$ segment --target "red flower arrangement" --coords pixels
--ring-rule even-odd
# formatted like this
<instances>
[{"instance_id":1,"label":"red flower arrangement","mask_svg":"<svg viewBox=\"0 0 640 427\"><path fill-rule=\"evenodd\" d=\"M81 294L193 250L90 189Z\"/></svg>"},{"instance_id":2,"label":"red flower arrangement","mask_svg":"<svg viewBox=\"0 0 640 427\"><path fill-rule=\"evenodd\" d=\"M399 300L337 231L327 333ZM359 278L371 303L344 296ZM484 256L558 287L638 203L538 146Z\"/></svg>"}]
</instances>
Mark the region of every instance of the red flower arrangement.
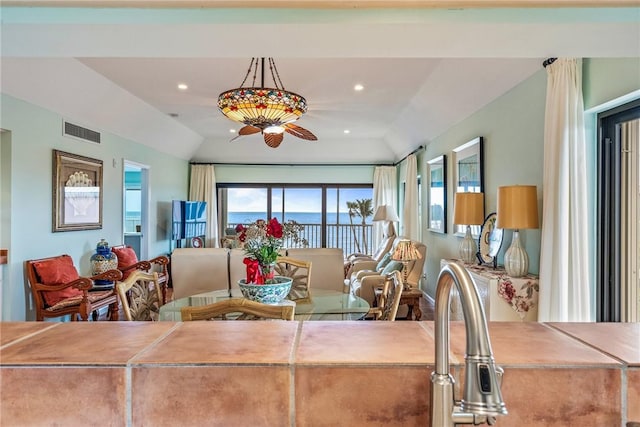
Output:
<instances>
[{"instance_id":1,"label":"red flower arrangement","mask_svg":"<svg viewBox=\"0 0 640 427\"><path fill-rule=\"evenodd\" d=\"M246 256L243 261L247 272L246 283L259 284L269 284L275 274L274 265L281 250L284 246L285 239L296 245L308 246L307 241L298 235L305 228L296 222L291 220L283 225L275 217L267 221L260 219L246 227L242 224L236 225L236 230L239 234L238 238L245 252Z\"/></svg>"}]
</instances>

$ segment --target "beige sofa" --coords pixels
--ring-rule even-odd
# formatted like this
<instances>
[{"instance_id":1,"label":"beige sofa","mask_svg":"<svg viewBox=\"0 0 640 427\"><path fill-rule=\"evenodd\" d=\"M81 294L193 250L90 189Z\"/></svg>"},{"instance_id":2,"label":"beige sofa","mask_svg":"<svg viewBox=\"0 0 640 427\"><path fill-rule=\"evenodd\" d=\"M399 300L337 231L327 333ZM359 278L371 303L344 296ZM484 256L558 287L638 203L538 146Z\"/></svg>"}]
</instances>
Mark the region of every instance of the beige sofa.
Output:
<instances>
[{"instance_id":1,"label":"beige sofa","mask_svg":"<svg viewBox=\"0 0 640 427\"><path fill-rule=\"evenodd\" d=\"M237 282L246 276L246 270L243 261L245 255L243 249L209 248L176 248L171 255L171 272L173 287L173 294L176 299L209 291L238 288ZM286 255L298 259L312 262L313 268L311 274L310 289L326 289L344 291L343 266L343 250L334 248L302 248L287 250Z\"/></svg>"}]
</instances>

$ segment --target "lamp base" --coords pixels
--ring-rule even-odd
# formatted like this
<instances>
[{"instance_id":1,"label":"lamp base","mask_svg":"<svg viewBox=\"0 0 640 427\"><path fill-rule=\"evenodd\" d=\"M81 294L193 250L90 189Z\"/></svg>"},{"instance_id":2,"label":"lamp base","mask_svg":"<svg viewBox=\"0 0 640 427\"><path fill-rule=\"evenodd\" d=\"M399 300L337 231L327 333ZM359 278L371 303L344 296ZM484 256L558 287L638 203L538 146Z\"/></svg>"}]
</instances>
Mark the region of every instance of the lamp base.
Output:
<instances>
[{"instance_id":1,"label":"lamp base","mask_svg":"<svg viewBox=\"0 0 640 427\"><path fill-rule=\"evenodd\" d=\"M504 256L504 266L507 274L512 277L521 277L528 274L529 264L529 258L521 243L518 230L514 230L512 244L506 252Z\"/></svg>"},{"instance_id":2,"label":"lamp base","mask_svg":"<svg viewBox=\"0 0 640 427\"><path fill-rule=\"evenodd\" d=\"M477 249L476 244L474 240L471 235L471 229L469 225L467 225L466 233L464 239L460 242L459 249L459 254L464 263L469 264L474 263L476 259L476 255Z\"/></svg>"}]
</instances>

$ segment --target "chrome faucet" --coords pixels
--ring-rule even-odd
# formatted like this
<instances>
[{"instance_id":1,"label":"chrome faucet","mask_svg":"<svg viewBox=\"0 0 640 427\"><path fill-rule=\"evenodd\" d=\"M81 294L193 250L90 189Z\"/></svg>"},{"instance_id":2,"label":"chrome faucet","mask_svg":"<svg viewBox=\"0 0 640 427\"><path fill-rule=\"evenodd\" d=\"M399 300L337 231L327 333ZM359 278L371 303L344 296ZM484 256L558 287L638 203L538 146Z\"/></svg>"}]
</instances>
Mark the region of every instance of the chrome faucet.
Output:
<instances>
[{"instance_id":1,"label":"chrome faucet","mask_svg":"<svg viewBox=\"0 0 640 427\"><path fill-rule=\"evenodd\" d=\"M458 264L450 263L442 268L437 281L435 311L435 360L436 368L431 377L431 427L452 427L458 424L494 424L497 415L506 415L507 411L501 395L500 388L503 370L495 364L493 357L484 310L475 285L468 272ZM451 286L455 283L460 296L466 331L465 379L463 398L458 404L454 401L453 392L454 379L449 371L449 311Z\"/></svg>"}]
</instances>

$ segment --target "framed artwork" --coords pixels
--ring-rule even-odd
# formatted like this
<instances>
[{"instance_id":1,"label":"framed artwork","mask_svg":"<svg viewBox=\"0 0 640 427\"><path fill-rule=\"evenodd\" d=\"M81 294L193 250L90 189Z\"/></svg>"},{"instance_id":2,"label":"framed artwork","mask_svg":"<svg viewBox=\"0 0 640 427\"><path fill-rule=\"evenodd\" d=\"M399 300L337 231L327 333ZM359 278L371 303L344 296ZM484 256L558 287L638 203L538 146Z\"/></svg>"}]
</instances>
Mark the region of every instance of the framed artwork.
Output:
<instances>
[{"instance_id":1,"label":"framed artwork","mask_svg":"<svg viewBox=\"0 0 640 427\"><path fill-rule=\"evenodd\" d=\"M53 149L53 232L98 229L102 229L102 198L103 164L102 160L94 159Z\"/></svg>"},{"instance_id":2,"label":"framed artwork","mask_svg":"<svg viewBox=\"0 0 640 427\"><path fill-rule=\"evenodd\" d=\"M447 217L447 177L446 170L447 168L446 155L442 155L427 161L428 195L428 203L429 207L428 214L428 230L439 233L446 233Z\"/></svg>"},{"instance_id":3,"label":"framed artwork","mask_svg":"<svg viewBox=\"0 0 640 427\"><path fill-rule=\"evenodd\" d=\"M484 192L483 161L483 137L477 137L470 141L461 145L453 150L454 176L454 192ZM466 226L460 225L455 225L454 233L463 236L466 231ZM472 225L471 228L472 235L476 238L480 235L480 225Z\"/></svg>"}]
</instances>

